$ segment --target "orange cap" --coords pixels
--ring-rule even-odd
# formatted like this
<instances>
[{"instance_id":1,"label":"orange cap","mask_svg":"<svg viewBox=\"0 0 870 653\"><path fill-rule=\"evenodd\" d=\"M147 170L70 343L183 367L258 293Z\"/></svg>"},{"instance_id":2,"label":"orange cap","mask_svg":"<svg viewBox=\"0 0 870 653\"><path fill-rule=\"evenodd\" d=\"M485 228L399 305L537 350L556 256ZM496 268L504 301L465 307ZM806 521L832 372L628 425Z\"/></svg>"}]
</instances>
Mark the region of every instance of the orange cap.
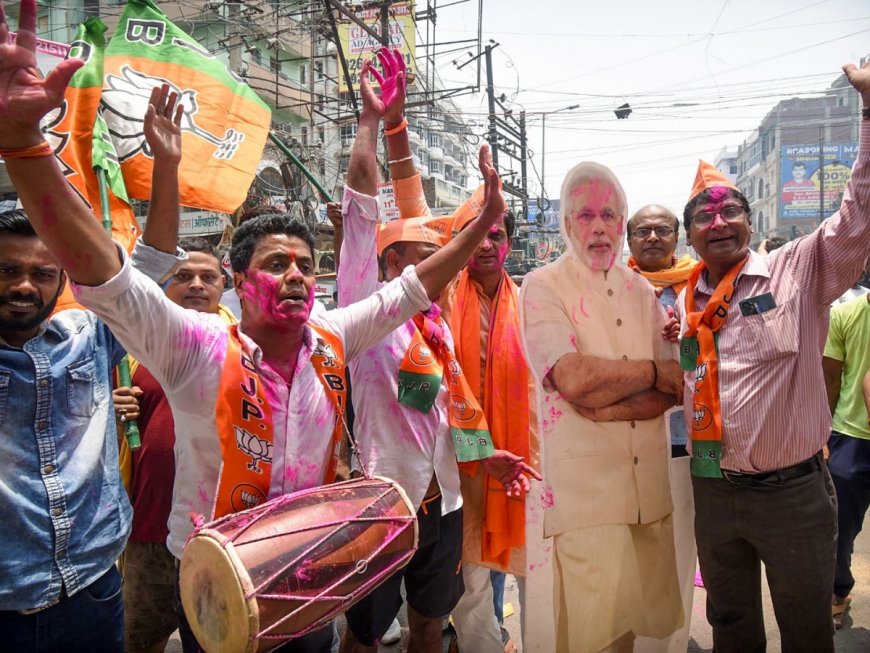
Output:
<instances>
[{"instance_id":1,"label":"orange cap","mask_svg":"<svg viewBox=\"0 0 870 653\"><path fill-rule=\"evenodd\" d=\"M454 221L453 226L454 231L458 233L482 212L485 195L485 186L481 184L472 194L453 214Z\"/></svg>"},{"instance_id":2,"label":"orange cap","mask_svg":"<svg viewBox=\"0 0 870 653\"><path fill-rule=\"evenodd\" d=\"M432 243L442 247L450 240L453 223L453 216L442 216L438 217L419 217L404 219L397 219L380 226L378 237L378 256L380 256L386 248L398 242L415 242Z\"/></svg>"},{"instance_id":3,"label":"orange cap","mask_svg":"<svg viewBox=\"0 0 870 653\"><path fill-rule=\"evenodd\" d=\"M688 201L690 201L700 193L712 187L725 187L739 190L735 184L716 167L705 161L699 159L699 164L692 190Z\"/></svg>"}]
</instances>

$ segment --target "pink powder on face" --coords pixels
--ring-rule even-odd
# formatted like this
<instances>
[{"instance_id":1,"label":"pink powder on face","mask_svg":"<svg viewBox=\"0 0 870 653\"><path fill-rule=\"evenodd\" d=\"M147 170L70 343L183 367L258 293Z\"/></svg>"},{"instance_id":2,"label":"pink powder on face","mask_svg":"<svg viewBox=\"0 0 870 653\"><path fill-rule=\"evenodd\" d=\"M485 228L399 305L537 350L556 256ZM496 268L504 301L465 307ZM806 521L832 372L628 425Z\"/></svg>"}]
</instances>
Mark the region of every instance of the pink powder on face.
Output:
<instances>
[{"instance_id":1,"label":"pink powder on face","mask_svg":"<svg viewBox=\"0 0 870 653\"><path fill-rule=\"evenodd\" d=\"M299 326L307 321L315 300L313 285L307 289L308 295L304 304L305 308L304 312L295 310L292 306L285 305L278 301L282 283L281 279L258 270L248 270L248 280L244 281L239 295L246 301L256 304L261 312L269 316L271 322L281 326L288 327ZM302 277L301 273L297 273L299 277Z\"/></svg>"}]
</instances>

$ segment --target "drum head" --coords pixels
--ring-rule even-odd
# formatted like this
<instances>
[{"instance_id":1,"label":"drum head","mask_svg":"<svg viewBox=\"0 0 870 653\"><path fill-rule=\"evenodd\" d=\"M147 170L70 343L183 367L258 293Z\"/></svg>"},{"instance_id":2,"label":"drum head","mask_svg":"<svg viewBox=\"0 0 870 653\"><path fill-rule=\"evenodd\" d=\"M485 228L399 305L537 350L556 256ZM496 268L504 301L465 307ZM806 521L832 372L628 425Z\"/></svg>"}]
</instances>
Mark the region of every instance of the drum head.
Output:
<instances>
[{"instance_id":1,"label":"drum head","mask_svg":"<svg viewBox=\"0 0 870 653\"><path fill-rule=\"evenodd\" d=\"M252 638L259 630L259 614L256 599L245 600L245 594L251 589L251 582L231 544L224 547L213 538L201 533L189 541L185 547L180 566L180 595L184 611L192 630L200 644L207 653L230 652L255 652L259 643Z\"/></svg>"}]
</instances>

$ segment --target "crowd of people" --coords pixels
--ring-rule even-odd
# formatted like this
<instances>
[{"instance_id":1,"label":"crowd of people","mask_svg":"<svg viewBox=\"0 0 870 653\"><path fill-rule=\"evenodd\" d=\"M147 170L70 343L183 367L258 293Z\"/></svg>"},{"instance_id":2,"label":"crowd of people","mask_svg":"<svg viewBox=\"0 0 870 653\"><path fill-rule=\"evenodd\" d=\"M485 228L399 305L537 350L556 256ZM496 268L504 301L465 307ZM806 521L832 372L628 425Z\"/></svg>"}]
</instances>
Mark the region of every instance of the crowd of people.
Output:
<instances>
[{"instance_id":1,"label":"crowd of people","mask_svg":"<svg viewBox=\"0 0 870 653\"><path fill-rule=\"evenodd\" d=\"M179 100L166 86L153 92L144 126L156 175L146 229L130 254L113 241L65 179L39 127L82 62L68 58L43 80L34 63L35 2L24 0L15 44L0 10L0 150L23 209L0 213L0 479L0 642L16 651L161 652L176 629L186 653L202 650L179 597L179 565L187 539L204 523L290 494L363 474L388 477L400 485L416 513L419 545L408 563L347 609L343 636L331 621L280 646L290 653L370 653L395 634L398 611L407 600L409 652L440 653L444 619L452 614L458 652L500 653L512 647L501 625L505 573L518 579L525 652L686 651L698 562L717 653L761 652L766 646L760 593L763 563L785 652L833 652L833 637L852 601L851 553L870 501L870 63L843 69L864 103L859 154L840 209L810 235L751 252L752 215L746 196L714 167L701 161L681 218L663 206L647 205L629 215L626 193L612 169L587 161L570 169L562 185L560 223L566 250L558 260L528 274L519 288L503 268L517 228L486 146L479 153L482 186L451 216L433 216L415 168L405 120L405 63L399 53L380 51L381 74L367 61L360 72L361 112L340 207L333 205L339 308L328 311L314 301L314 242L306 224L268 207L240 220L229 250L232 279L225 278L218 252L204 239L178 240L178 166L182 156ZM377 143L382 132L400 219L379 223ZM132 384L118 383L112 369L126 353L131 356ZM131 450L122 433L132 419L140 427L142 446ZM53 310L67 283L82 308ZM675 255L681 227L699 259ZM239 433L263 444L254 460ZM632 256L621 262L625 238Z\"/></svg>"}]
</instances>

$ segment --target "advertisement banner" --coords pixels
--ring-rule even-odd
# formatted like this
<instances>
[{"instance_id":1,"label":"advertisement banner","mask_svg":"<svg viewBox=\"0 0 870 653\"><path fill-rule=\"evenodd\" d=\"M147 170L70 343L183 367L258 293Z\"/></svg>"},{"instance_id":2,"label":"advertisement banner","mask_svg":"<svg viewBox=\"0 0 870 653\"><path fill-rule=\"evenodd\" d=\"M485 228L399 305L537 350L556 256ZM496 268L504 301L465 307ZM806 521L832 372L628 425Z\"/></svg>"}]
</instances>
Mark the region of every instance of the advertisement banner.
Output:
<instances>
[{"instance_id":1,"label":"advertisement banner","mask_svg":"<svg viewBox=\"0 0 870 653\"><path fill-rule=\"evenodd\" d=\"M824 185L823 209L825 218L838 210L842 195L850 178L852 166L857 156L858 148L857 142L845 144L825 144L823 154L824 164L820 172L819 144L783 146L781 150L781 181L780 214L782 218L818 218L820 211L820 190Z\"/></svg>"},{"instance_id":2,"label":"advertisement banner","mask_svg":"<svg viewBox=\"0 0 870 653\"><path fill-rule=\"evenodd\" d=\"M336 14L340 43L347 61L353 89L359 90L359 74L364 60L372 58L381 45L379 41L373 38L356 24L348 20L342 20L341 14ZM393 3L389 9L389 25L390 47L398 50L404 55L409 81L416 75L415 47L416 43L416 32L413 18L414 2ZM380 19L380 5L354 12L355 16L380 35L381 30ZM349 91L344 75L339 73L339 92ZM377 64L378 71L383 73L381 66Z\"/></svg>"}]
</instances>

